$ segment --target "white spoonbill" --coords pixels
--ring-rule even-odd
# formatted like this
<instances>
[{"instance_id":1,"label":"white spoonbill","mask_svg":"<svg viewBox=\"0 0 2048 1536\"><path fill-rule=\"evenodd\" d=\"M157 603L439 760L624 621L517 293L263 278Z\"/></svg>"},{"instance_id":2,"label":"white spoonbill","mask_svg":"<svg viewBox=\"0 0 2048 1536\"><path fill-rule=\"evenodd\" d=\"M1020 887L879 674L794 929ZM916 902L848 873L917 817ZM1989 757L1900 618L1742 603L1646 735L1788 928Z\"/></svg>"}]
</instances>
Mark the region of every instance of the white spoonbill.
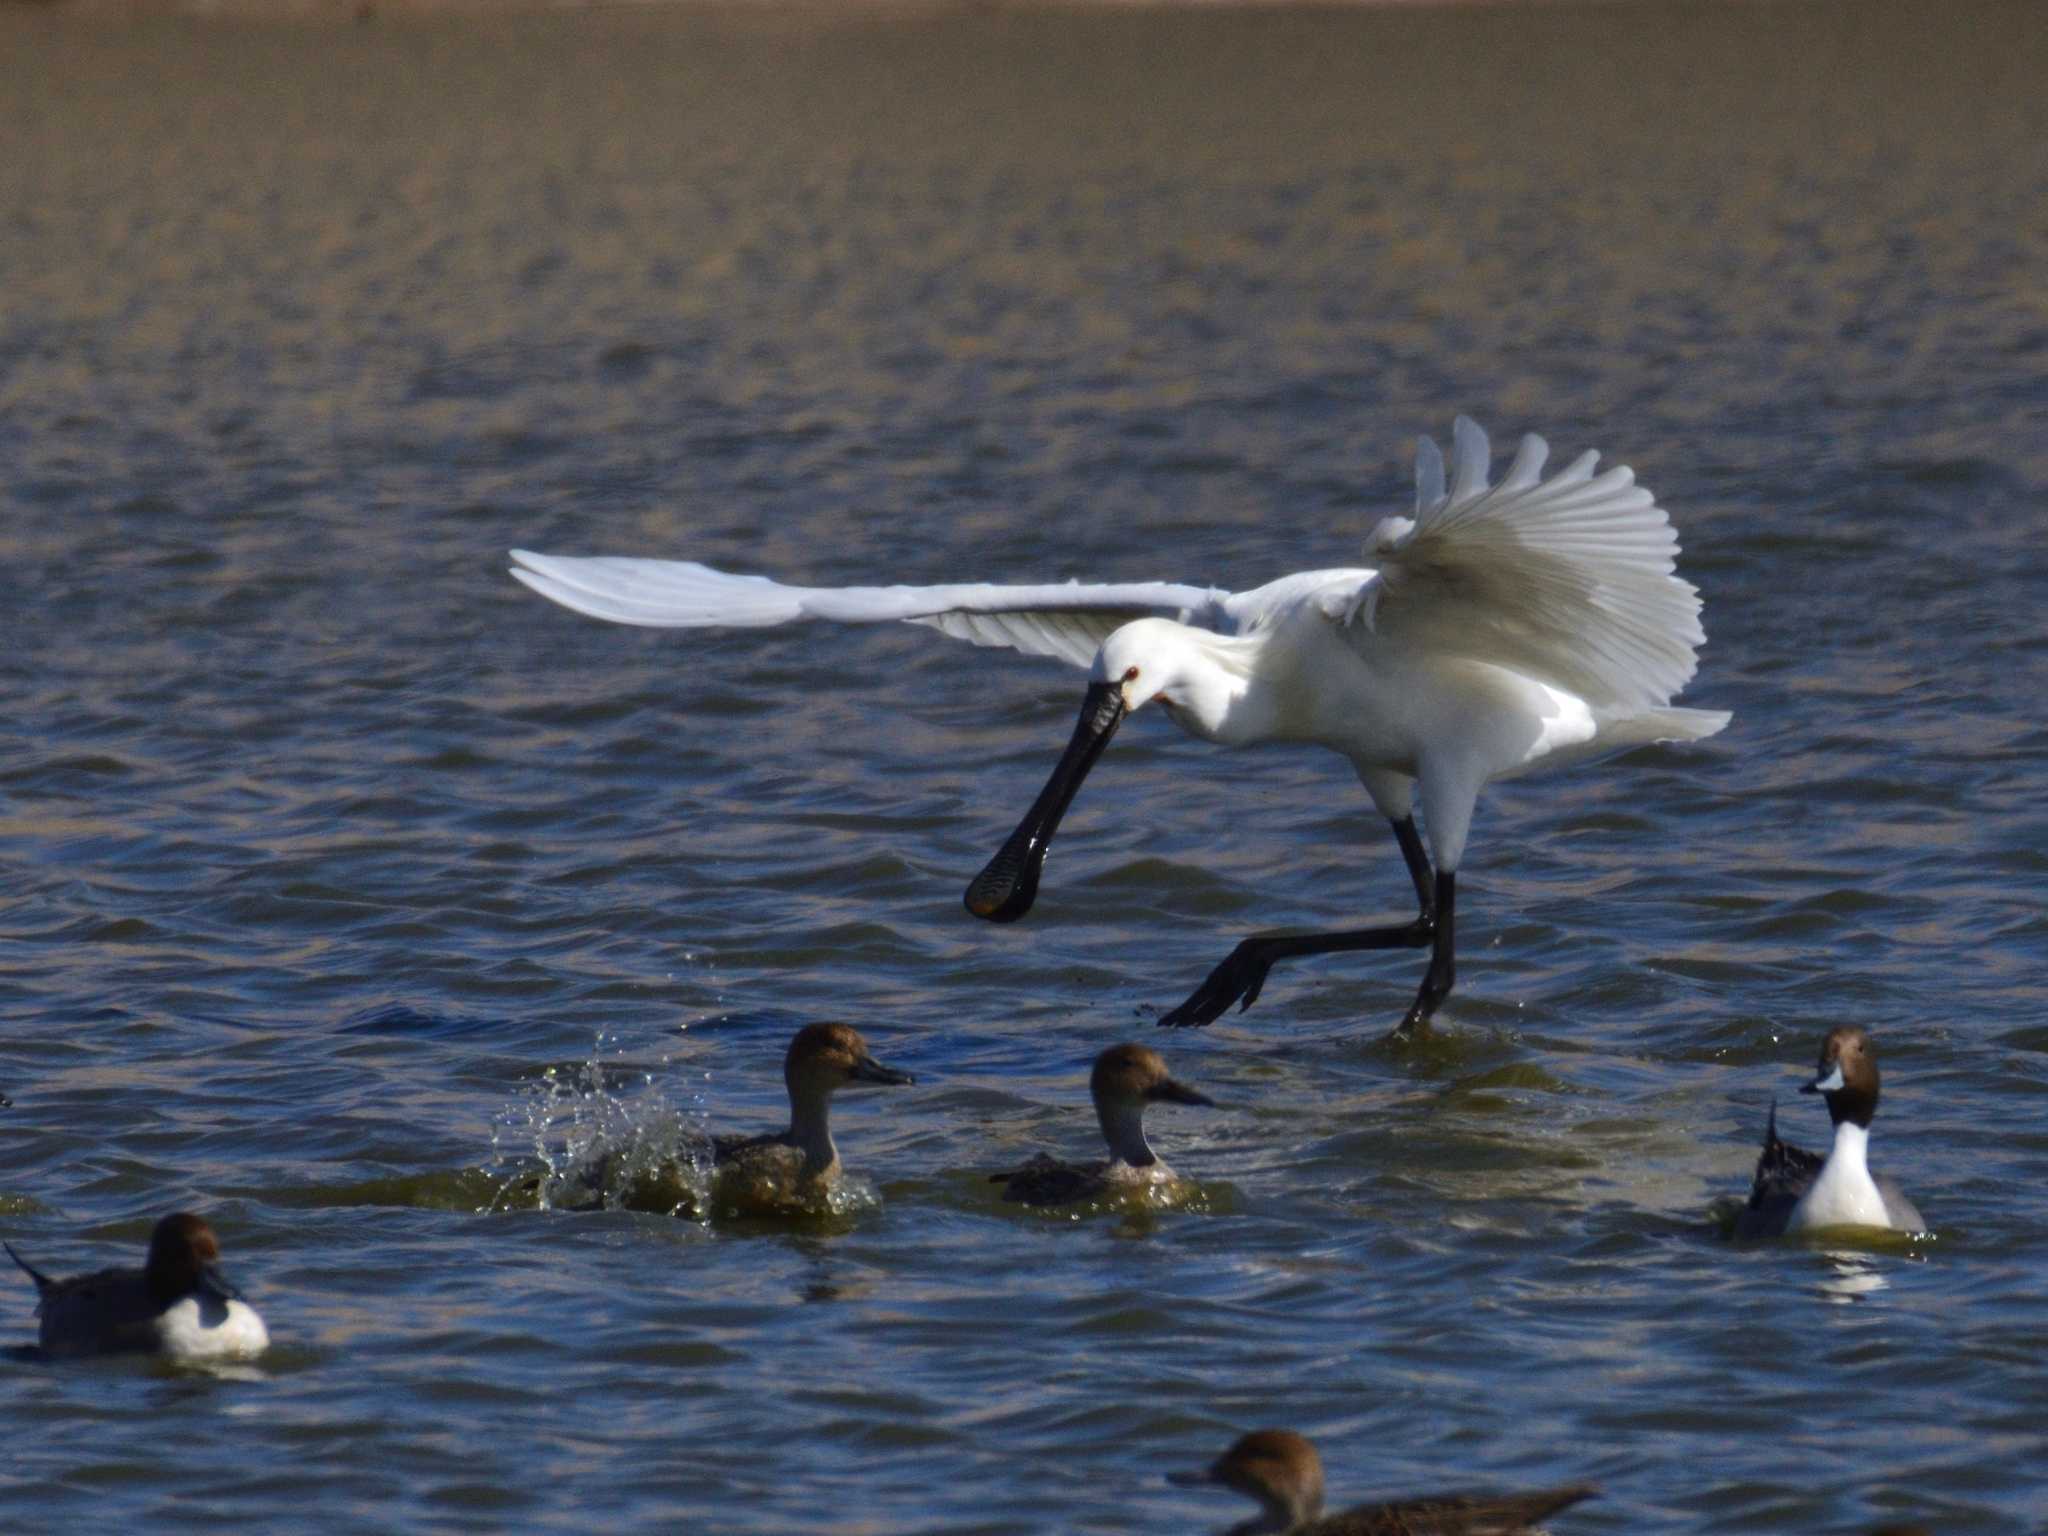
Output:
<instances>
[{"instance_id":1,"label":"white spoonbill","mask_svg":"<svg viewBox=\"0 0 2048 1536\"><path fill-rule=\"evenodd\" d=\"M1274 961L1337 951L1428 947L1431 962L1398 1033L1428 1020L1454 985L1454 884L1479 789L1493 780L1653 741L1701 739L1723 729L1730 715L1669 704L1695 672L1702 634L1697 590L1674 574L1678 543L1667 516L1624 466L1598 474L1591 450L1545 481L1546 443L1525 435L1502 483L1488 487L1489 443L1477 424L1457 419L1448 489L1443 457L1431 439L1419 440L1415 516L1383 518L1365 541L1372 565L1294 573L1241 594L1174 583L797 587L686 562L633 558L560 558L514 550L514 577L548 598L592 617L653 627L765 626L805 619L919 622L958 638L1064 659L1092 676L1071 742L1033 806L964 895L969 911L993 922L1015 921L1031 908L1049 842L1080 784L1125 715L1156 699L1185 732L1229 747L1288 741L1322 745L1346 757L1396 836L1420 903L1414 922L1362 930L1245 938L1161 1024L1201 1025L1255 1000ZM1418 787L1429 847L1426 853L1413 816Z\"/></svg>"}]
</instances>

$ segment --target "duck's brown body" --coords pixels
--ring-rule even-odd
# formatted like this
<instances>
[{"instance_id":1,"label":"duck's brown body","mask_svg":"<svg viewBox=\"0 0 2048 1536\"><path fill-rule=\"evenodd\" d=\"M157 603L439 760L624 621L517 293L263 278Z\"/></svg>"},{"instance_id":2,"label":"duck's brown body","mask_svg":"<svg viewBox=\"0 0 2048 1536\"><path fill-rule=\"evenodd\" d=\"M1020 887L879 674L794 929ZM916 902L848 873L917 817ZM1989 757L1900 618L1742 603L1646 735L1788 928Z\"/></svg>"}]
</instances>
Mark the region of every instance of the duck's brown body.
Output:
<instances>
[{"instance_id":1,"label":"duck's brown body","mask_svg":"<svg viewBox=\"0 0 2048 1536\"><path fill-rule=\"evenodd\" d=\"M1261 1515L1232 1528L1225 1536L1511 1536L1533 1530L1537 1522L1597 1493L1587 1484L1513 1493L1452 1492L1360 1505L1340 1513L1323 1516L1324 1482L1320 1458L1307 1438L1288 1430L1259 1430L1244 1435L1211 1465L1197 1472L1169 1474L1169 1480L1185 1486L1217 1484L1259 1501Z\"/></svg>"},{"instance_id":2,"label":"duck's brown body","mask_svg":"<svg viewBox=\"0 0 2048 1536\"><path fill-rule=\"evenodd\" d=\"M1056 1206L1106 1198L1126 1191L1175 1182L1176 1176L1150 1148L1143 1130L1143 1114L1148 1104L1162 1102L1210 1106L1214 1101L1172 1078L1158 1053L1142 1046L1127 1044L1110 1047L1096 1058L1089 1086L1104 1139L1112 1155L1109 1159L1080 1163L1066 1162L1041 1152L1016 1169L991 1176L991 1181L1005 1184L1004 1200L1036 1206Z\"/></svg>"}]
</instances>

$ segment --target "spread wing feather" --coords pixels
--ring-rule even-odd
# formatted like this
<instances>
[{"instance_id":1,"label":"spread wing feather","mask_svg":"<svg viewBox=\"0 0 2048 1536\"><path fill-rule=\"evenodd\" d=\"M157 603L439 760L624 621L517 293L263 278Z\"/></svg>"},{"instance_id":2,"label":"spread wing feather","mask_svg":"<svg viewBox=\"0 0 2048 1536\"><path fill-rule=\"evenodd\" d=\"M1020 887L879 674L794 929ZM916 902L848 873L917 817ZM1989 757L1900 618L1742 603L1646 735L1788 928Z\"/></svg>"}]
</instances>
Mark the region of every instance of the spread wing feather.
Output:
<instances>
[{"instance_id":1,"label":"spread wing feather","mask_svg":"<svg viewBox=\"0 0 2048 1536\"><path fill-rule=\"evenodd\" d=\"M540 594L579 612L615 622L662 627L769 626L816 618L848 623L912 621L979 645L1007 647L1088 667L1105 636L1136 617L1160 616L1228 633L1255 628L1290 599L1309 598L1336 623L1358 626L1423 652L1494 662L1543 679L1617 715L1663 708L1694 674L1702 633L1698 592L1674 573L1679 543L1667 516L1626 467L1597 472L1598 454L1588 451L1546 481L1547 444L1533 433L1523 438L1499 485L1488 486L1490 450L1485 432L1462 416L1455 423L1450 463L1427 437L1418 444L1416 515L1384 519L1367 541L1376 570L1302 573L1242 595L1177 583L802 587L686 562L623 557L568 558L513 551L513 576Z\"/></svg>"},{"instance_id":2,"label":"spread wing feather","mask_svg":"<svg viewBox=\"0 0 2048 1536\"><path fill-rule=\"evenodd\" d=\"M1597 708L1638 711L1664 706L1696 672L1696 649L1704 641L1697 590L1675 575L1678 539L1665 513L1625 466L1597 473L1598 454L1589 451L1547 480L1540 478L1548 446L1533 434L1524 437L1500 485L1488 487L1489 447L1485 432L1462 416L1455 424L1448 490L1443 457L1426 437L1418 447L1416 516L1383 520L1368 541L1379 575L1350 607L1376 632L1445 654L1498 662L1575 692Z\"/></svg>"},{"instance_id":3,"label":"spread wing feather","mask_svg":"<svg viewBox=\"0 0 2048 1536\"><path fill-rule=\"evenodd\" d=\"M1135 618L1158 615L1212 628L1230 623L1223 591L1170 582L1107 584L976 584L831 588L785 585L760 576L734 575L692 562L623 557L571 558L513 551L512 576L545 597L590 617L651 627L770 626L814 618L854 624L899 621L925 624L953 637L1055 658L1086 668L1108 633Z\"/></svg>"}]
</instances>

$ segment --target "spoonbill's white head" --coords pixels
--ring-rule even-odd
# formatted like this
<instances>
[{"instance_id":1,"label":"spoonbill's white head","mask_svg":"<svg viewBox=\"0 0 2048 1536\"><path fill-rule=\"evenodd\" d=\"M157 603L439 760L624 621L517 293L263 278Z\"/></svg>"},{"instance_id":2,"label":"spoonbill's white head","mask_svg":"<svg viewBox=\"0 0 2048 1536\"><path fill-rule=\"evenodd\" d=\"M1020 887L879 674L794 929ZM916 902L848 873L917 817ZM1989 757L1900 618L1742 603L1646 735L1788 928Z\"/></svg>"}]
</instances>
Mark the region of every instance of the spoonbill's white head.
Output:
<instances>
[{"instance_id":1,"label":"spoonbill's white head","mask_svg":"<svg viewBox=\"0 0 2048 1536\"><path fill-rule=\"evenodd\" d=\"M1241 666L1233 670L1230 651L1219 648L1219 638L1168 619L1144 618L1122 625L1105 640L1091 668L1091 679L1072 738L1044 789L1008 840L969 887L964 900L972 914L1002 923L1022 917L1033 903L1048 845L1076 791L1126 714L1157 698L1184 729L1212 740L1221 739L1245 680Z\"/></svg>"},{"instance_id":2,"label":"spoonbill's white head","mask_svg":"<svg viewBox=\"0 0 2048 1536\"><path fill-rule=\"evenodd\" d=\"M1156 699L1170 709L1177 723L1195 733L1215 740L1243 683L1219 657L1214 646L1203 642L1216 638L1171 620L1145 617L1116 629L1104 642L1093 665L1093 680L1115 686L1126 714Z\"/></svg>"}]
</instances>

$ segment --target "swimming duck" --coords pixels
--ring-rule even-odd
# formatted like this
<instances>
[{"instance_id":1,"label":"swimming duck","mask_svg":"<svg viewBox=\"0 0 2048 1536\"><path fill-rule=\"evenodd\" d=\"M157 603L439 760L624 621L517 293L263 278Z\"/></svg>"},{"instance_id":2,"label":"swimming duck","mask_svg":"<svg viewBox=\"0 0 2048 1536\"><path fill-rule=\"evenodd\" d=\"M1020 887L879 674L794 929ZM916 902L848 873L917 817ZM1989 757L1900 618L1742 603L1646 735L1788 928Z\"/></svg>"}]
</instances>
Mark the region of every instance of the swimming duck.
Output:
<instances>
[{"instance_id":1,"label":"swimming duck","mask_svg":"<svg viewBox=\"0 0 2048 1536\"><path fill-rule=\"evenodd\" d=\"M1868 1134L1880 1096L1880 1076L1868 1033L1856 1026L1840 1026L1830 1031L1822 1043L1816 1076L1799 1091L1824 1094L1836 1134L1825 1158L1778 1139L1773 1103L1747 1206L1737 1219L1737 1237L1764 1237L1829 1227L1856 1226L1925 1231L1924 1219L1891 1178L1872 1176L1867 1165Z\"/></svg>"},{"instance_id":2,"label":"swimming duck","mask_svg":"<svg viewBox=\"0 0 2048 1536\"><path fill-rule=\"evenodd\" d=\"M858 1030L839 1022L808 1024L793 1037L784 1058L784 1076L790 1104L790 1124L781 1132L751 1136L719 1135L695 1143L695 1170L676 1157L630 1172L620 1168L621 1156L613 1149L572 1170L549 1191L549 1203L560 1209L583 1210L612 1207L667 1212L701 1207L701 1169L708 1163L717 1203L725 1207L771 1209L808 1202L840 1181L842 1167L828 1122L831 1095L845 1086L912 1084L915 1077L877 1062Z\"/></svg>"},{"instance_id":3,"label":"swimming duck","mask_svg":"<svg viewBox=\"0 0 2048 1536\"><path fill-rule=\"evenodd\" d=\"M8 1244L1 1245L34 1282L39 1294L40 1348L51 1356L75 1356L134 1351L158 1352L179 1361L198 1362L252 1358L266 1350L270 1339L263 1321L219 1268L220 1251L216 1236L205 1219L187 1212L164 1216L153 1231L144 1268L111 1268L68 1279L54 1279L33 1268Z\"/></svg>"},{"instance_id":4,"label":"swimming duck","mask_svg":"<svg viewBox=\"0 0 2048 1536\"><path fill-rule=\"evenodd\" d=\"M991 1182L1005 1183L1004 1200L1034 1205L1059 1205L1095 1198L1114 1190L1169 1183L1178 1178L1148 1146L1142 1120L1147 1104L1161 1101L1213 1107L1213 1099L1172 1079L1159 1052L1133 1043L1108 1048L1096 1058L1089 1085L1102 1133L1112 1156L1106 1161L1070 1164L1041 1152L1016 1170L991 1176Z\"/></svg>"},{"instance_id":5,"label":"swimming duck","mask_svg":"<svg viewBox=\"0 0 2048 1536\"><path fill-rule=\"evenodd\" d=\"M1245 1434L1211 1465L1197 1471L1168 1473L1168 1480L1183 1487L1218 1484L1257 1500L1261 1515L1231 1528L1224 1536L1507 1536L1531 1530L1536 1522L1598 1493L1591 1485L1574 1485L1516 1494L1446 1493L1358 1507L1323 1517L1324 1481L1320 1459L1312 1443L1296 1432L1268 1429Z\"/></svg>"},{"instance_id":6,"label":"swimming duck","mask_svg":"<svg viewBox=\"0 0 2048 1536\"><path fill-rule=\"evenodd\" d=\"M770 1135L713 1137L712 1150L715 1177L722 1182L732 1178L769 1188L795 1190L829 1186L841 1177L841 1162L829 1128L829 1104L832 1094L844 1086L913 1084L913 1075L879 1064L858 1031L844 1023L822 1022L805 1026L794 1038L785 1056L784 1075L790 1103L790 1124L784 1131Z\"/></svg>"}]
</instances>

